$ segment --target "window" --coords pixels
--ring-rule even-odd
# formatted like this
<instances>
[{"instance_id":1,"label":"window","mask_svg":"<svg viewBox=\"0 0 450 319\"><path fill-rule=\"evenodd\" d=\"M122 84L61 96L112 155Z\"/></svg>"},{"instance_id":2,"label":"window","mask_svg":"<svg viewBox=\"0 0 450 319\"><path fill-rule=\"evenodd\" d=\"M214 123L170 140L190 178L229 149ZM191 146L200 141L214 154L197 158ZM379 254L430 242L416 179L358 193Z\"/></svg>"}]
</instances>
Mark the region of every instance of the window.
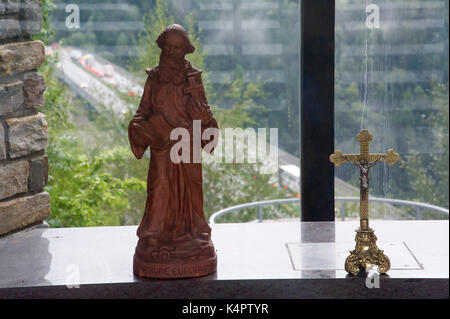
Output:
<instances>
[{"instance_id":1,"label":"window","mask_svg":"<svg viewBox=\"0 0 450 319\"><path fill-rule=\"evenodd\" d=\"M222 128L238 128L252 130L258 138L263 132L257 129L266 129L266 141L271 143L272 128L277 129L277 150L281 160L268 174L261 169L262 163L248 165L249 157L245 156L242 164L235 158L228 161L228 149L223 151L223 161L219 164L203 165L205 209L207 217L218 210L238 204L285 197L299 197L299 36L299 0L277 0L251 1L247 0L139 1L78 1L74 4L60 0L55 0L56 10L51 14L50 23L55 33L47 52L59 55L60 76L74 94L72 112L74 128L54 128L54 136L49 147L50 162L62 162L61 154L67 152L76 159L71 170L83 170L76 176L67 175L67 170L57 165L51 168L49 190L53 199L51 225L68 226L64 217L81 203L82 207L76 208L81 220L73 219L74 225L115 224L139 224L144 209L148 159L139 162L132 157L128 144L126 126L137 108L146 77L145 68L156 66L159 61L159 51L154 42L161 31L170 24L178 23L184 26L197 49L195 53L186 56L194 66L204 70L203 79L209 103ZM264 218L298 217L298 206L283 205L264 208ZM258 208L252 208L232 214L222 220L247 221L258 218ZM242 145L247 156L255 145L249 136ZM84 211L91 211L96 216L91 222ZM82 167L95 167L97 158L99 168L93 172ZM70 189L62 186L70 183L79 185ZM222 131L221 140L225 141L226 132ZM283 166L278 175L278 165ZM101 200L105 205L96 205ZM65 151L58 153L58 147Z\"/></svg>"},{"instance_id":2,"label":"window","mask_svg":"<svg viewBox=\"0 0 450 319\"><path fill-rule=\"evenodd\" d=\"M448 38L448 1L352 1L336 0L335 54L336 52L335 87L335 148L348 153L359 152L359 145L354 138L361 128L367 129L375 136L370 145L372 152L385 152L389 147L394 149L401 155L401 161L393 166L379 165L371 170L371 196L421 202L448 208L448 171L448 109ZM412 206L403 206L382 205L373 203L371 207L371 216L375 218L396 219L420 219L449 218L444 214ZM358 170L349 164L336 168L336 196L358 196ZM336 207L355 218L358 211L357 203L337 203Z\"/></svg>"}]
</instances>

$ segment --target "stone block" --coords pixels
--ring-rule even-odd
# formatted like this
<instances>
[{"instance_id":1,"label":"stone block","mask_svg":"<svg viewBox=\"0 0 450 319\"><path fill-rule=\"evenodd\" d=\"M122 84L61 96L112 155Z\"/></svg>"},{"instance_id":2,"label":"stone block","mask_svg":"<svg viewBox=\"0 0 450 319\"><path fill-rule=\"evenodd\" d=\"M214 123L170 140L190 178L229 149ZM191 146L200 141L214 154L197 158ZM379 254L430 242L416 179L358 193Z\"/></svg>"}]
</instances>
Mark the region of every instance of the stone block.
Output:
<instances>
[{"instance_id":1,"label":"stone block","mask_svg":"<svg viewBox=\"0 0 450 319\"><path fill-rule=\"evenodd\" d=\"M23 89L24 99L24 107L30 108L31 107L42 107L45 103L43 94L46 88L43 76L37 72L32 72L25 75L23 81L24 85Z\"/></svg>"},{"instance_id":2,"label":"stone block","mask_svg":"<svg viewBox=\"0 0 450 319\"><path fill-rule=\"evenodd\" d=\"M28 189L28 183L30 172L30 164L26 161L19 161L0 166L0 200L22 193L26 193Z\"/></svg>"},{"instance_id":3,"label":"stone block","mask_svg":"<svg viewBox=\"0 0 450 319\"><path fill-rule=\"evenodd\" d=\"M8 18L4 19L0 19L0 40L17 37L21 34L21 26L18 20L13 18Z\"/></svg>"},{"instance_id":4,"label":"stone block","mask_svg":"<svg viewBox=\"0 0 450 319\"><path fill-rule=\"evenodd\" d=\"M18 198L12 200L0 202L0 235L8 233L14 230L17 230L41 221L47 218L50 214L50 198L48 193L44 192L36 195Z\"/></svg>"},{"instance_id":5,"label":"stone block","mask_svg":"<svg viewBox=\"0 0 450 319\"><path fill-rule=\"evenodd\" d=\"M9 1L0 3L0 39L5 39L36 34L42 29L42 0L24 0L22 1Z\"/></svg>"},{"instance_id":6,"label":"stone block","mask_svg":"<svg viewBox=\"0 0 450 319\"><path fill-rule=\"evenodd\" d=\"M6 144L4 127L0 121L0 161L5 160L6 158Z\"/></svg>"},{"instance_id":7,"label":"stone block","mask_svg":"<svg viewBox=\"0 0 450 319\"><path fill-rule=\"evenodd\" d=\"M4 14L11 15L16 14L19 12L21 5L21 1L19 0L5 0L7 1L3 1L4 9ZM1 8L0 10L1 12Z\"/></svg>"},{"instance_id":8,"label":"stone block","mask_svg":"<svg viewBox=\"0 0 450 319\"><path fill-rule=\"evenodd\" d=\"M30 34L30 35L39 33L41 29L42 25L42 0L23 0L21 6L19 14L19 18L23 34Z\"/></svg>"},{"instance_id":9,"label":"stone block","mask_svg":"<svg viewBox=\"0 0 450 319\"><path fill-rule=\"evenodd\" d=\"M30 161L30 171L28 183L28 191L36 191L43 190L47 183L48 179L48 156L47 155Z\"/></svg>"},{"instance_id":10,"label":"stone block","mask_svg":"<svg viewBox=\"0 0 450 319\"><path fill-rule=\"evenodd\" d=\"M48 141L48 126L44 115L40 113L22 118L14 118L6 120L7 125L9 129L8 135L9 139L9 154L11 158L16 158L30 154L34 152L41 151L47 147Z\"/></svg>"},{"instance_id":11,"label":"stone block","mask_svg":"<svg viewBox=\"0 0 450 319\"><path fill-rule=\"evenodd\" d=\"M18 110L22 106L24 102L23 89L24 86L22 81L17 81L7 84L0 84L0 116L8 115Z\"/></svg>"},{"instance_id":12,"label":"stone block","mask_svg":"<svg viewBox=\"0 0 450 319\"><path fill-rule=\"evenodd\" d=\"M29 41L25 42L13 43L2 45L0 45L0 76L3 76L26 71L35 69L43 63L45 58L45 48L42 41Z\"/></svg>"}]
</instances>

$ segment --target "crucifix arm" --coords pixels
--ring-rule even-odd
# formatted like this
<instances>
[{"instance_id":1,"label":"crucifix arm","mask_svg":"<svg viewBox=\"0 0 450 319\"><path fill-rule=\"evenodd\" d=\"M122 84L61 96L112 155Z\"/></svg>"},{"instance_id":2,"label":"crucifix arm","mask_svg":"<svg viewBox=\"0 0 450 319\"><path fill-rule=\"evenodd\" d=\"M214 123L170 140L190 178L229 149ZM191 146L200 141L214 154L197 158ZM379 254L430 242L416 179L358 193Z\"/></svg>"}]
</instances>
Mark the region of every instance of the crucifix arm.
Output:
<instances>
[{"instance_id":1,"label":"crucifix arm","mask_svg":"<svg viewBox=\"0 0 450 319\"><path fill-rule=\"evenodd\" d=\"M381 162L385 159L385 155L383 155L375 161L371 163L368 164L368 168L370 168L377 165L377 164Z\"/></svg>"},{"instance_id":2,"label":"crucifix arm","mask_svg":"<svg viewBox=\"0 0 450 319\"><path fill-rule=\"evenodd\" d=\"M350 163L359 168L361 168L362 165L358 162L357 161L353 161L350 157L346 156L344 156L344 159L348 161Z\"/></svg>"}]
</instances>

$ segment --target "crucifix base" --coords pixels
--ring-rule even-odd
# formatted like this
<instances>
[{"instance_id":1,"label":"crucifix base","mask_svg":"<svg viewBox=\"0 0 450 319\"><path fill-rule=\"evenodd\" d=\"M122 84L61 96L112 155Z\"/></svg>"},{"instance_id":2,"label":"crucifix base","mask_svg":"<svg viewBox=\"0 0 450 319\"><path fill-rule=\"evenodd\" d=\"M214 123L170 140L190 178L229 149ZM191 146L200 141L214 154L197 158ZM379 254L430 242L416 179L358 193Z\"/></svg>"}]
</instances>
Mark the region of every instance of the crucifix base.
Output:
<instances>
[{"instance_id":1,"label":"crucifix base","mask_svg":"<svg viewBox=\"0 0 450 319\"><path fill-rule=\"evenodd\" d=\"M378 248L376 244L377 239L372 228L358 228L355 240L356 244L355 250L351 251L345 262L345 270L351 274L356 275L360 272L361 268L365 269L369 268L373 265L378 265L378 273L386 273L390 268L390 261L383 251Z\"/></svg>"}]
</instances>

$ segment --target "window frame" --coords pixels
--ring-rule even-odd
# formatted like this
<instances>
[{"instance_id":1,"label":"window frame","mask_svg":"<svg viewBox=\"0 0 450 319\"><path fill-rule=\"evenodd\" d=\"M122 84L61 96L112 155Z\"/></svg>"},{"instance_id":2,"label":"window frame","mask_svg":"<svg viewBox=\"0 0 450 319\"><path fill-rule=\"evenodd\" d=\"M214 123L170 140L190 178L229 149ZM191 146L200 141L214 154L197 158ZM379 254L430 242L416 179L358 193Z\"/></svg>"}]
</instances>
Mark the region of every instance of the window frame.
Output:
<instances>
[{"instance_id":1,"label":"window frame","mask_svg":"<svg viewBox=\"0 0 450 319\"><path fill-rule=\"evenodd\" d=\"M329 160L329 155L334 152L334 105L335 41L335 0L300 0L300 32L301 36L300 43L300 119L300 149L301 177L300 181L301 197L301 221L305 222L316 221L335 221L334 198L335 194L334 185L334 167Z\"/></svg>"}]
</instances>

